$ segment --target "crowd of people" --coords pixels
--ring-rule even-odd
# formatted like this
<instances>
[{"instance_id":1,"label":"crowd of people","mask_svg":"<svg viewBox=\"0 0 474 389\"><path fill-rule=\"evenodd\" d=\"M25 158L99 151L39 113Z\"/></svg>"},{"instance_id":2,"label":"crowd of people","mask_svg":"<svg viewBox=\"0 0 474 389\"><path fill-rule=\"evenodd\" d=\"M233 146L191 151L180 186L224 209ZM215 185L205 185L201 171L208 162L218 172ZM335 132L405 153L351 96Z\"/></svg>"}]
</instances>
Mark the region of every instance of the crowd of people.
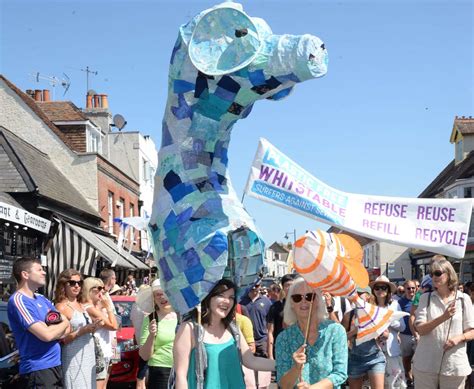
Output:
<instances>
[{"instance_id":1,"label":"crowd of people","mask_svg":"<svg viewBox=\"0 0 474 389\"><path fill-rule=\"evenodd\" d=\"M355 306L347 300L311 287L298 274L286 274L280 281L265 289L259 280L247 290L238 302L236 286L229 280L220 280L197 308L180 323L158 278L148 287L153 313L143 311L138 304L134 305L131 315L141 362L137 378L137 389L188 388L224 389L267 388L274 379L280 388L361 388L368 381L372 389L390 388L445 389L470 388L473 358L474 318L472 307L474 288L472 284L461 286L450 261L436 254L430 263L430 273L421 280L408 280L397 286L385 276L380 276L371 282L367 288L356 288L361 298L377 307L406 312L406 317L395 321L377 338L357 345L356 339L359 326ZM31 258L21 258L13 265L13 274L18 284L17 291L9 298L8 315L20 356L20 375L26 388L105 388L116 351L116 331L119 325L110 294L117 290L115 272L109 269L102 271L99 278L89 277L85 279L74 269L66 269L59 276L54 295L54 304L36 291L45 285L45 273L39 261ZM132 277L121 291L132 294L140 293Z\"/></svg>"}]
</instances>

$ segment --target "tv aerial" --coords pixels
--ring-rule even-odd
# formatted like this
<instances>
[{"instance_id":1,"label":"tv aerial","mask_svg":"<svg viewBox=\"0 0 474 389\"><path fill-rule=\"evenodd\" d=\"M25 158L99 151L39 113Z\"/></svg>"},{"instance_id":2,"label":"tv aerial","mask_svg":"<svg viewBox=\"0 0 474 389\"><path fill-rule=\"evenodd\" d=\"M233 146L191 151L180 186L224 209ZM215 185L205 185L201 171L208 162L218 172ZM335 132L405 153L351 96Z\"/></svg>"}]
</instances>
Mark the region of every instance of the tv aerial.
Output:
<instances>
[{"instance_id":1,"label":"tv aerial","mask_svg":"<svg viewBox=\"0 0 474 389\"><path fill-rule=\"evenodd\" d=\"M64 88L64 90L63 97L64 97L70 87L71 84L70 79L67 74L63 73L63 78L60 78L56 76L44 75L39 72L34 72L36 73L30 74L35 78L36 82L45 81L53 88L53 101L55 98L55 94L56 86L59 85Z\"/></svg>"}]
</instances>

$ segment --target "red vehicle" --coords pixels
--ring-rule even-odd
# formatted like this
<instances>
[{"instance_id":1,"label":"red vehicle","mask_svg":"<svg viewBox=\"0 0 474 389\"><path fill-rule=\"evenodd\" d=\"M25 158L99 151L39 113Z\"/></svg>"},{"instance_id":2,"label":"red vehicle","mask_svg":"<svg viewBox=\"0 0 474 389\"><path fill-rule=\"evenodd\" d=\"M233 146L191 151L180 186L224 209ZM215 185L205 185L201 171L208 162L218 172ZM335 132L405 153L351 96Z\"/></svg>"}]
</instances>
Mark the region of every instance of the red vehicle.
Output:
<instances>
[{"instance_id":1,"label":"red vehicle","mask_svg":"<svg viewBox=\"0 0 474 389\"><path fill-rule=\"evenodd\" d=\"M135 331L130 318L132 306L135 301L135 296L111 296L113 302L118 316L121 320L121 327L117 332L117 338L118 346L121 352L121 361L112 365L111 374L108 383L108 388L113 388L127 386L135 388L136 378L139 361L138 346L135 339Z\"/></svg>"}]
</instances>

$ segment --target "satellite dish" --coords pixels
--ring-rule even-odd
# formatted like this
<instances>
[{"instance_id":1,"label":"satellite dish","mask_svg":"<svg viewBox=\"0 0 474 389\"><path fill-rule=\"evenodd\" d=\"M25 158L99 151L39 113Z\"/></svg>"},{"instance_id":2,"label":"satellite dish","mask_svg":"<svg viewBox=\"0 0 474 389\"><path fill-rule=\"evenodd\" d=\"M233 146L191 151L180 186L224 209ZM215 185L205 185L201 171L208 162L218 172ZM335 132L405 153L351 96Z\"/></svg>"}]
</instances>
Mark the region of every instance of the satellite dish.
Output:
<instances>
[{"instance_id":1,"label":"satellite dish","mask_svg":"<svg viewBox=\"0 0 474 389\"><path fill-rule=\"evenodd\" d=\"M97 95L97 92L95 90L91 89L89 89L87 93L88 97L89 96Z\"/></svg>"},{"instance_id":2,"label":"satellite dish","mask_svg":"<svg viewBox=\"0 0 474 389\"><path fill-rule=\"evenodd\" d=\"M120 131L124 128L127 123L127 122L123 116L119 114L117 114L113 116L113 120L114 126L118 128L119 132Z\"/></svg>"}]
</instances>

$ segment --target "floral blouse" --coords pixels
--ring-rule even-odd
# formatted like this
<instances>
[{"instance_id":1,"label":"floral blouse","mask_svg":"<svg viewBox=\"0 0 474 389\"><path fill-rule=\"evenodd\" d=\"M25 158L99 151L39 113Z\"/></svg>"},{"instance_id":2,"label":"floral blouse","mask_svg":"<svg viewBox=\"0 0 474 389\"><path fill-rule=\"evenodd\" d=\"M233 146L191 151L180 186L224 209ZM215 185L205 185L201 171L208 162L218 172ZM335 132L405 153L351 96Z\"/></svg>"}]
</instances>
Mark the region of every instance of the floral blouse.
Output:
<instances>
[{"instance_id":1,"label":"floral blouse","mask_svg":"<svg viewBox=\"0 0 474 389\"><path fill-rule=\"evenodd\" d=\"M318 329L319 335L314 345L309 344L306 348L307 358L307 363L303 366L302 376L303 380L310 384L316 383L326 378L332 382L335 389L340 387L347 379L348 350L346 333L342 325L330 320L326 320L321 322ZM278 336L276 342L276 367L277 381L280 382L281 378L290 370L294 363L292 355L304 343L304 335L296 323L281 332Z\"/></svg>"}]
</instances>

